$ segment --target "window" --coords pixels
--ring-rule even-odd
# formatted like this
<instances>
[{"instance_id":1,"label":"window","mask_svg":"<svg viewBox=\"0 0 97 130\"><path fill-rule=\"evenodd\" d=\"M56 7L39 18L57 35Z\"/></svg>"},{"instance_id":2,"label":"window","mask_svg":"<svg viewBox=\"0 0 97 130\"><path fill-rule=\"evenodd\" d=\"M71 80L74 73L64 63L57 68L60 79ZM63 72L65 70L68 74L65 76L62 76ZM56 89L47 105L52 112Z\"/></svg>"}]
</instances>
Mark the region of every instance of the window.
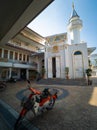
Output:
<instances>
[{"instance_id":1,"label":"window","mask_svg":"<svg viewBox=\"0 0 97 130\"><path fill-rule=\"evenodd\" d=\"M79 51L77 51L73 54L76 55L80 55L83 54Z\"/></svg>"},{"instance_id":2,"label":"window","mask_svg":"<svg viewBox=\"0 0 97 130\"><path fill-rule=\"evenodd\" d=\"M2 57L2 49L0 47L0 57Z\"/></svg>"},{"instance_id":3,"label":"window","mask_svg":"<svg viewBox=\"0 0 97 130\"><path fill-rule=\"evenodd\" d=\"M15 52L15 60L18 60L18 54L19 53Z\"/></svg>"},{"instance_id":4,"label":"window","mask_svg":"<svg viewBox=\"0 0 97 130\"><path fill-rule=\"evenodd\" d=\"M19 54L19 59L21 62L22 58L22 54Z\"/></svg>"},{"instance_id":5,"label":"window","mask_svg":"<svg viewBox=\"0 0 97 130\"><path fill-rule=\"evenodd\" d=\"M12 73L12 77L15 76L19 75L17 74L19 73L15 70L13 70Z\"/></svg>"},{"instance_id":6,"label":"window","mask_svg":"<svg viewBox=\"0 0 97 130\"><path fill-rule=\"evenodd\" d=\"M55 41L60 41L61 40L60 36L56 36L55 39Z\"/></svg>"},{"instance_id":7,"label":"window","mask_svg":"<svg viewBox=\"0 0 97 130\"><path fill-rule=\"evenodd\" d=\"M23 61L25 61L25 55L23 55Z\"/></svg>"},{"instance_id":8,"label":"window","mask_svg":"<svg viewBox=\"0 0 97 130\"><path fill-rule=\"evenodd\" d=\"M10 59L13 59L13 51L10 51Z\"/></svg>"},{"instance_id":9,"label":"window","mask_svg":"<svg viewBox=\"0 0 97 130\"><path fill-rule=\"evenodd\" d=\"M27 55L27 62L29 62L29 55Z\"/></svg>"},{"instance_id":10,"label":"window","mask_svg":"<svg viewBox=\"0 0 97 130\"><path fill-rule=\"evenodd\" d=\"M8 58L8 50L4 50L4 58Z\"/></svg>"}]
</instances>

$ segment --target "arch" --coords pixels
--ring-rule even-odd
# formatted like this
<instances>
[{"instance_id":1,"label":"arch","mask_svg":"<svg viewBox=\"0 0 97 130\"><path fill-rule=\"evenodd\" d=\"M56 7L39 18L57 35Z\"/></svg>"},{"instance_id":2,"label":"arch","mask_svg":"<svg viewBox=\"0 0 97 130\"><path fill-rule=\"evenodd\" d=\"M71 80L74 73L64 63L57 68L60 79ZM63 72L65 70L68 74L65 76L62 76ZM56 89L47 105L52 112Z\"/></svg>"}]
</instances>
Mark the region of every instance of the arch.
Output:
<instances>
[{"instance_id":1,"label":"arch","mask_svg":"<svg viewBox=\"0 0 97 130\"><path fill-rule=\"evenodd\" d=\"M83 57L82 52L79 50L78 50L74 52L73 55L73 66L74 78L83 78L83 72L84 68Z\"/></svg>"},{"instance_id":2,"label":"arch","mask_svg":"<svg viewBox=\"0 0 97 130\"><path fill-rule=\"evenodd\" d=\"M75 50L74 55L82 55L82 52L80 51L76 51Z\"/></svg>"}]
</instances>

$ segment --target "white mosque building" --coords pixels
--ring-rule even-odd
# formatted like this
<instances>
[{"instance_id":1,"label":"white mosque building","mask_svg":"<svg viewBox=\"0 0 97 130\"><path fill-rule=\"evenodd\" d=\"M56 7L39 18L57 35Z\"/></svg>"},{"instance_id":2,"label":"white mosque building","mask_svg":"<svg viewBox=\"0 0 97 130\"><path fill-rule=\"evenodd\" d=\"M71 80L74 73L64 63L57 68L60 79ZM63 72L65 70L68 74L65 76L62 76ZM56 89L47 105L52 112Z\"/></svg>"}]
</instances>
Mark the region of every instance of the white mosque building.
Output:
<instances>
[{"instance_id":1,"label":"white mosque building","mask_svg":"<svg viewBox=\"0 0 97 130\"><path fill-rule=\"evenodd\" d=\"M9 79L14 76L18 79L33 79L33 77L35 77L36 72L40 73L40 75L43 68L45 71L45 78L66 78L66 73L65 71L67 67L69 71L69 78L74 79L78 78L82 78L85 76L85 72L89 65L88 62L88 55L89 55L96 49L94 48L87 48L87 43L83 42L81 42L80 37L80 32L83 26L82 20L81 20L76 11L73 4L73 8L72 13L67 26L67 32L51 36L45 37L43 37L37 33L27 27L26 27L18 34L12 39L7 43L3 45L0 45L0 79ZM39 51L45 48L45 51Z\"/></svg>"},{"instance_id":2,"label":"white mosque building","mask_svg":"<svg viewBox=\"0 0 97 130\"><path fill-rule=\"evenodd\" d=\"M85 72L89 65L88 64L88 55L96 49L94 48L89 48L89 50L88 50L86 42L81 42L80 36L80 32L83 26L83 23L76 11L73 4L72 9L73 7L72 13L67 26L67 32L65 33L55 35L46 37L46 47L45 58L45 62L46 78L66 78L66 75L65 68L68 68L69 70L69 78L73 79L80 78L84 78L85 76Z\"/></svg>"}]
</instances>

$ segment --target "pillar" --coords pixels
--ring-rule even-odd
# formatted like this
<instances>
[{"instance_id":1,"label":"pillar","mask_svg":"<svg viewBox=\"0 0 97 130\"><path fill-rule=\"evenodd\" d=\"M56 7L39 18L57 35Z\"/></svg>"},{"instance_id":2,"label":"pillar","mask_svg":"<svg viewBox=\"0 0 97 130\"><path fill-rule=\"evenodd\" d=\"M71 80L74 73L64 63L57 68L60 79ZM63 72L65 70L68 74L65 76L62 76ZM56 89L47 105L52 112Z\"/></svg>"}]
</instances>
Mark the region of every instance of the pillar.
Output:
<instances>
[{"instance_id":1,"label":"pillar","mask_svg":"<svg viewBox=\"0 0 97 130\"><path fill-rule=\"evenodd\" d=\"M26 79L29 79L29 69L26 69Z\"/></svg>"},{"instance_id":2,"label":"pillar","mask_svg":"<svg viewBox=\"0 0 97 130\"><path fill-rule=\"evenodd\" d=\"M12 75L12 68L9 68L9 74L8 78L10 79Z\"/></svg>"}]
</instances>

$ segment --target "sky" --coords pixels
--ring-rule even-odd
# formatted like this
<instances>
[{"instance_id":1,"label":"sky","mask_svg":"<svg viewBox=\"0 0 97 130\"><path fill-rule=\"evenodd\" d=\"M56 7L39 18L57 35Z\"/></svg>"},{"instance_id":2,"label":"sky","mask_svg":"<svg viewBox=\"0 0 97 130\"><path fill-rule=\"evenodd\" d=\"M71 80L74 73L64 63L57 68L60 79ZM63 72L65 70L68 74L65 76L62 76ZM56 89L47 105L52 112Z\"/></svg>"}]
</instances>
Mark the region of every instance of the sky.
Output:
<instances>
[{"instance_id":1,"label":"sky","mask_svg":"<svg viewBox=\"0 0 97 130\"><path fill-rule=\"evenodd\" d=\"M97 48L97 0L56 0L53 2L44 10L28 25L28 27L39 34L44 37L57 34L63 33L67 32L67 25L72 12L72 2L74 2L75 9L77 13L80 17L80 18L83 22L83 27L81 31L80 38L81 36L81 41L85 41L86 42L88 47L95 47ZM97 53L97 49L96 50L92 53Z\"/></svg>"}]
</instances>

